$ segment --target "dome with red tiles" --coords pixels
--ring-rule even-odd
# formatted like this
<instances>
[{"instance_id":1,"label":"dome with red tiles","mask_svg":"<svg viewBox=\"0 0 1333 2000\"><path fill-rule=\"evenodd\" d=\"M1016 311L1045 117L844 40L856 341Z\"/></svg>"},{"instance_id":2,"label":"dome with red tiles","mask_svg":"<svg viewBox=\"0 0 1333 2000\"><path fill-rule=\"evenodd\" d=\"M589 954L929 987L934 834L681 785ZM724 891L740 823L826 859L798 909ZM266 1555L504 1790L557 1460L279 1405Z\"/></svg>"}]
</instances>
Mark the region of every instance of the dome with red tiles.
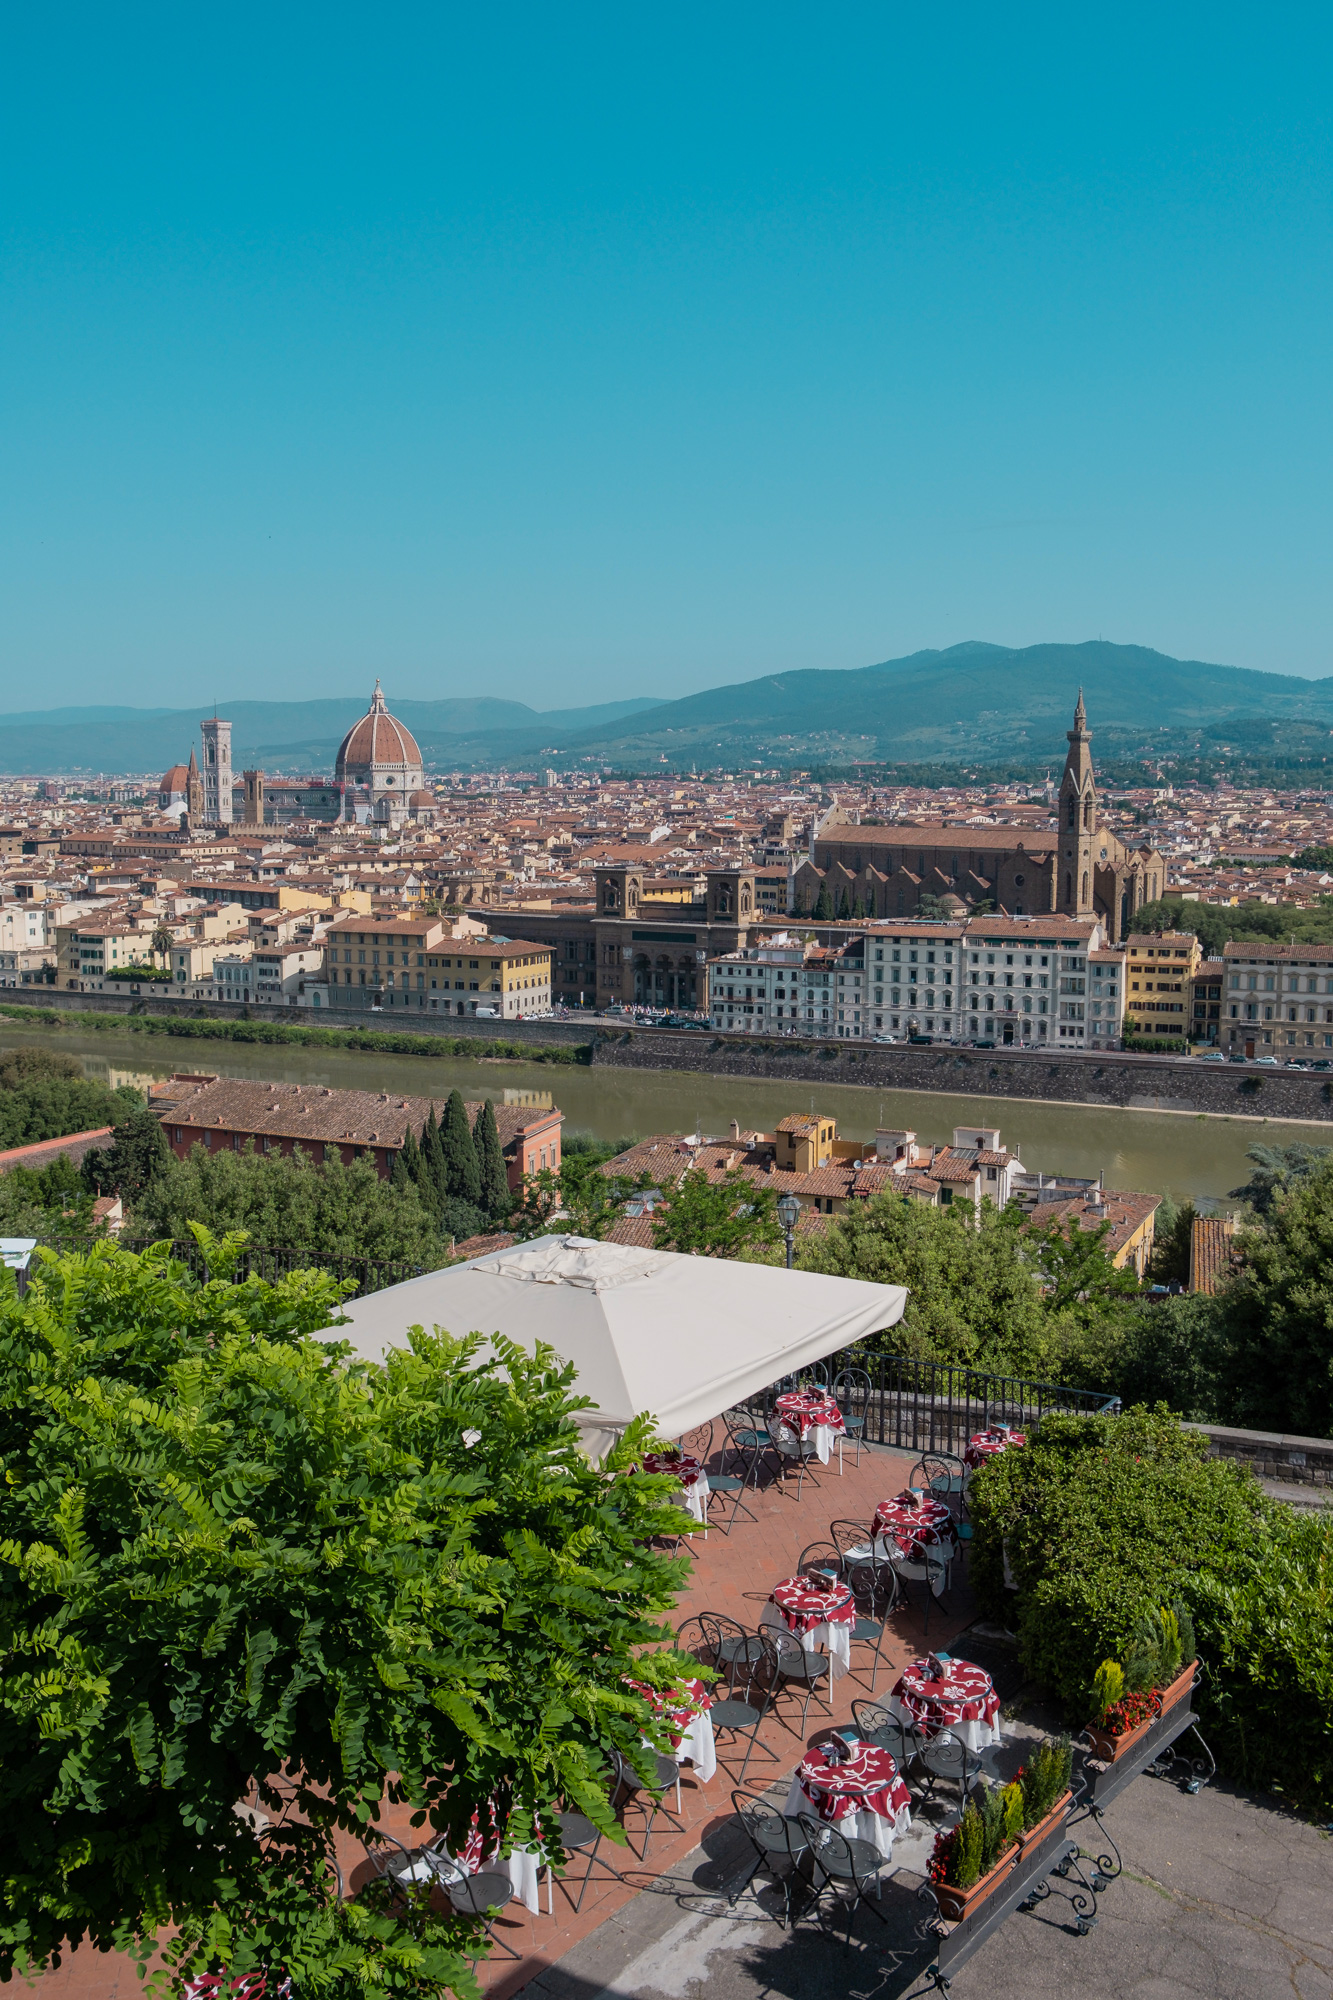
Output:
<instances>
[{"instance_id":1,"label":"dome with red tiles","mask_svg":"<svg viewBox=\"0 0 1333 2000\"><path fill-rule=\"evenodd\" d=\"M369 709L345 736L337 754L336 777L340 783L367 786L374 797L396 797L405 801L423 782L421 752L411 733L388 712L378 679Z\"/></svg>"}]
</instances>

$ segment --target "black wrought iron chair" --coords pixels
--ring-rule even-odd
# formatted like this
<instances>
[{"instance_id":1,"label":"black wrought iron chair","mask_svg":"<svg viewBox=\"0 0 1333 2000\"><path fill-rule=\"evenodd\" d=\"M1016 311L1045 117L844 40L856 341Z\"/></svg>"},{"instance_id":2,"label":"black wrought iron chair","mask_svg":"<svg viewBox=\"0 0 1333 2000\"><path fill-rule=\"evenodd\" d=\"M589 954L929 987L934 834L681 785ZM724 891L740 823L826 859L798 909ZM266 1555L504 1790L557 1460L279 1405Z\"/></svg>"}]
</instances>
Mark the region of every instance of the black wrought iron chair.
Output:
<instances>
[{"instance_id":1,"label":"black wrought iron chair","mask_svg":"<svg viewBox=\"0 0 1333 2000\"><path fill-rule=\"evenodd\" d=\"M851 1934L858 1905L864 1903L873 1910L882 1923L887 1920L879 1904L880 1871L887 1864L878 1849L867 1842L846 1835L805 1812L798 1815L798 1823L807 1843L815 1875L816 1910L822 1928L824 1923L820 1898L825 1887L831 1885L839 1895L850 1887L853 1893L848 1909L844 1949L849 1951ZM867 1892L872 1886L876 1894L873 1902Z\"/></svg>"},{"instance_id":2,"label":"black wrought iron chair","mask_svg":"<svg viewBox=\"0 0 1333 2000\"><path fill-rule=\"evenodd\" d=\"M622 1813L632 1806L643 1812L645 1819L643 1842L638 1858L645 1861L652 1829L659 1813L664 1811L672 1818L661 1795L675 1787L679 1807L679 1767L674 1758L652 1751L646 1753L655 1768L655 1783L651 1788L639 1777L622 1753L613 1747L610 1752L615 1781L611 1799L612 1811Z\"/></svg>"},{"instance_id":3,"label":"black wrought iron chair","mask_svg":"<svg viewBox=\"0 0 1333 2000\"><path fill-rule=\"evenodd\" d=\"M389 1880L409 1902L413 1895L441 1886L446 1887L466 1873L444 1850L445 1840L442 1834L434 1841L409 1847L395 1836L376 1826L368 1826L361 1835L362 1845L377 1879Z\"/></svg>"},{"instance_id":4,"label":"black wrought iron chair","mask_svg":"<svg viewBox=\"0 0 1333 2000\"><path fill-rule=\"evenodd\" d=\"M980 1772L980 1760L967 1750L965 1744L946 1729L926 1741L917 1760L918 1769L923 1775L923 1796L932 1797L939 1782L958 1784L961 1801L965 1801Z\"/></svg>"},{"instance_id":5,"label":"black wrought iron chair","mask_svg":"<svg viewBox=\"0 0 1333 2000\"><path fill-rule=\"evenodd\" d=\"M714 1447L714 1422L710 1420L685 1433L676 1441L682 1453L697 1458L707 1469Z\"/></svg>"},{"instance_id":6,"label":"black wrought iron chair","mask_svg":"<svg viewBox=\"0 0 1333 2000\"><path fill-rule=\"evenodd\" d=\"M861 1737L890 1752L905 1779L909 1767L918 1759L929 1740L916 1726L905 1721L882 1704L862 1698L852 1701L853 1720Z\"/></svg>"},{"instance_id":7,"label":"black wrought iron chair","mask_svg":"<svg viewBox=\"0 0 1333 2000\"><path fill-rule=\"evenodd\" d=\"M928 1635L930 1609L936 1597L947 1594L948 1580L948 1564L938 1546L917 1543L906 1553L889 1559L901 1593L900 1603L910 1604L908 1589L909 1584L920 1583L923 1594L923 1637Z\"/></svg>"},{"instance_id":8,"label":"black wrought iron chair","mask_svg":"<svg viewBox=\"0 0 1333 2000\"><path fill-rule=\"evenodd\" d=\"M766 1657L761 1639L734 1621L719 1614L702 1613L684 1622L675 1635L677 1648L726 1676L725 1680L714 1685L710 1717L716 1742L719 1733L748 1738L738 1782L743 1783L760 1727L773 1695L762 1670ZM736 1678L741 1678L743 1693L736 1694Z\"/></svg>"},{"instance_id":9,"label":"black wrought iron chair","mask_svg":"<svg viewBox=\"0 0 1333 2000\"><path fill-rule=\"evenodd\" d=\"M517 1961L521 1953L495 1934L494 1926L496 1917L516 1896L509 1874L499 1869L487 1869L471 1875L463 1874L447 1883L446 1889L450 1902L459 1913L480 1916L487 1942L500 1948ZM474 1965L479 1961L475 1958L471 1960Z\"/></svg>"},{"instance_id":10,"label":"black wrought iron chair","mask_svg":"<svg viewBox=\"0 0 1333 2000\"><path fill-rule=\"evenodd\" d=\"M774 1627L760 1627L758 1635L764 1650L769 1687L774 1699L787 1689L803 1695L801 1735L805 1736L811 1696L816 1689L824 1690L831 1706L831 1659L826 1655L807 1651L798 1637L785 1629Z\"/></svg>"},{"instance_id":11,"label":"black wrought iron chair","mask_svg":"<svg viewBox=\"0 0 1333 2000\"><path fill-rule=\"evenodd\" d=\"M757 1796L738 1790L732 1793L733 1806L754 1852L754 1863L744 1881L734 1887L727 1901L732 1908L761 1871L770 1875L783 1894L783 1913L776 1920L784 1929L793 1921L793 1893L802 1880L798 1867L799 1859L807 1850L807 1838L797 1822L789 1820Z\"/></svg>"},{"instance_id":12,"label":"black wrought iron chair","mask_svg":"<svg viewBox=\"0 0 1333 2000\"><path fill-rule=\"evenodd\" d=\"M964 1462L960 1457L941 1451L931 1450L923 1453L914 1466L909 1477L909 1485L921 1487L956 1511L965 1489L966 1469Z\"/></svg>"},{"instance_id":13,"label":"black wrought iron chair","mask_svg":"<svg viewBox=\"0 0 1333 2000\"><path fill-rule=\"evenodd\" d=\"M899 1585L891 1566L879 1564L873 1557L864 1561L853 1560L845 1571L846 1581L853 1594L857 1615L850 1634L851 1645L870 1644L874 1649L870 1689L874 1693L888 1618L896 1605ZM886 1602L881 1606L885 1577L890 1585Z\"/></svg>"},{"instance_id":14,"label":"black wrought iron chair","mask_svg":"<svg viewBox=\"0 0 1333 2000\"><path fill-rule=\"evenodd\" d=\"M767 1426L774 1450L778 1456L782 1478L785 1483L789 1466L794 1464L797 1469L797 1501L800 1499L804 1479L808 1472L816 1486L820 1483L812 1467L819 1463L815 1437L804 1438L800 1434L799 1424L790 1424L775 1408L770 1399L767 1420ZM783 1393L780 1384L773 1393Z\"/></svg>"},{"instance_id":15,"label":"black wrought iron chair","mask_svg":"<svg viewBox=\"0 0 1333 2000\"><path fill-rule=\"evenodd\" d=\"M594 1867L601 1867L614 1881L621 1882L623 1878L618 1870L599 1855L603 1836L601 1830L583 1814L567 1811L556 1814L556 1819L560 1829L561 1841L567 1857L582 1852L588 1857L577 1900L574 1904L575 1915L580 1911L583 1898Z\"/></svg>"},{"instance_id":16,"label":"black wrought iron chair","mask_svg":"<svg viewBox=\"0 0 1333 2000\"><path fill-rule=\"evenodd\" d=\"M724 1472L728 1456L732 1459L733 1469L738 1462L742 1469L742 1489L751 1484L758 1486L760 1469L766 1453L776 1453L776 1446L765 1420L757 1420L747 1409L736 1407L724 1411L722 1420L727 1431L728 1443L722 1459Z\"/></svg>"},{"instance_id":17,"label":"black wrought iron chair","mask_svg":"<svg viewBox=\"0 0 1333 2000\"><path fill-rule=\"evenodd\" d=\"M854 1443L856 1448L855 1466L859 1466L860 1453L864 1440L872 1392L871 1378L867 1371L857 1368L845 1368L836 1375L831 1386L831 1392L842 1413L848 1440Z\"/></svg>"}]
</instances>

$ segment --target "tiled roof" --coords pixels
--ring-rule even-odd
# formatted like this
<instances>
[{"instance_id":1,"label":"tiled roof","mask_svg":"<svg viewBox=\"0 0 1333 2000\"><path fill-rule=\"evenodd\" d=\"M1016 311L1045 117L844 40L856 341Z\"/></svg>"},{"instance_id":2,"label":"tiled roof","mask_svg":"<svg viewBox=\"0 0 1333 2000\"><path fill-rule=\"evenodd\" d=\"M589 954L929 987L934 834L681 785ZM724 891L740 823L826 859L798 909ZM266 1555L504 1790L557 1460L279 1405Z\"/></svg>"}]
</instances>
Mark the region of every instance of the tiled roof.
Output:
<instances>
[{"instance_id":1,"label":"tiled roof","mask_svg":"<svg viewBox=\"0 0 1333 2000\"><path fill-rule=\"evenodd\" d=\"M1333 962L1333 944L1310 944L1288 945L1265 939L1229 940L1224 947L1224 960L1241 959L1258 962Z\"/></svg>"},{"instance_id":2,"label":"tiled roof","mask_svg":"<svg viewBox=\"0 0 1333 2000\"><path fill-rule=\"evenodd\" d=\"M1077 1226L1085 1231L1098 1229L1107 1220L1112 1226L1104 1245L1112 1259L1123 1249L1160 1204L1162 1197L1144 1193L1111 1191L1107 1190L1100 1204L1095 1204L1086 1197L1079 1196L1038 1203L1025 1220L1024 1228L1042 1230L1056 1224L1066 1227Z\"/></svg>"},{"instance_id":3,"label":"tiled roof","mask_svg":"<svg viewBox=\"0 0 1333 2000\"><path fill-rule=\"evenodd\" d=\"M169 1084L154 1087L149 1102L165 1123L320 1143L375 1144L395 1148L402 1145L409 1125L419 1135L433 1105L437 1119L444 1114L445 1099L228 1078L197 1080L181 1078L178 1092ZM493 1107L502 1148L513 1142L526 1128L556 1115L549 1111L497 1104ZM468 1117L473 1123L482 1108L481 1099L467 1102Z\"/></svg>"},{"instance_id":4,"label":"tiled roof","mask_svg":"<svg viewBox=\"0 0 1333 2000\"><path fill-rule=\"evenodd\" d=\"M1235 1226L1229 1217L1209 1217L1195 1216L1191 1229L1189 1291L1211 1295L1230 1268Z\"/></svg>"}]
</instances>

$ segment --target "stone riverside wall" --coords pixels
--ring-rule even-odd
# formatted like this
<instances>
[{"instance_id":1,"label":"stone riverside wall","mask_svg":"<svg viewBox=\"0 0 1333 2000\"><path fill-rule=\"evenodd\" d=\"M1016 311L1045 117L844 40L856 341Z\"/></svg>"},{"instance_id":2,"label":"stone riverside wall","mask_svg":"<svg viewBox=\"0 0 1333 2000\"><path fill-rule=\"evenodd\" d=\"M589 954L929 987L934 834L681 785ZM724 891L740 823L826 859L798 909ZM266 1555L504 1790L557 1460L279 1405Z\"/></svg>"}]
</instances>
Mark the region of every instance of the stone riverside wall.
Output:
<instances>
[{"instance_id":1,"label":"stone riverside wall","mask_svg":"<svg viewBox=\"0 0 1333 2000\"><path fill-rule=\"evenodd\" d=\"M1243 1463L1262 1477L1333 1489L1333 1440L1254 1432L1210 1424L1188 1424L1186 1428L1199 1430L1208 1437L1213 1455Z\"/></svg>"},{"instance_id":2,"label":"stone riverside wall","mask_svg":"<svg viewBox=\"0 0 1333 2000\"><path fill-rule=\"evenodd\" d=\"M1333 1079L1320 1073L1273 1071L1167 1058L974 1050L941 1045L915 1048L848 1042L814 1042L653 1030L600 1028L593 1039L593 1065L698 1072L768 1080L859 1085L879 1090L909 1090L1245 1117L1333 1122Z\"/></svg>"},{"instance_id":3,"label":"stone riverside wall","mask_svg":"<svg viewBox=\"0 0 1333 2000\"><path fill-rule=\"evenodd\" d=\"M0 1005L124 1016L271 1022L280 1025L392 1034L419 1033L427 1036L526 1043L538 1046L587 1045L591 1028L574 1022L494 1020L389 1010L333 1009L254 1003L245 1006L177 1000L168 997L78 993L51 988L0 988ZM7 1017L0 1013L0 1038Z\"/></svg>"}]
</instances>

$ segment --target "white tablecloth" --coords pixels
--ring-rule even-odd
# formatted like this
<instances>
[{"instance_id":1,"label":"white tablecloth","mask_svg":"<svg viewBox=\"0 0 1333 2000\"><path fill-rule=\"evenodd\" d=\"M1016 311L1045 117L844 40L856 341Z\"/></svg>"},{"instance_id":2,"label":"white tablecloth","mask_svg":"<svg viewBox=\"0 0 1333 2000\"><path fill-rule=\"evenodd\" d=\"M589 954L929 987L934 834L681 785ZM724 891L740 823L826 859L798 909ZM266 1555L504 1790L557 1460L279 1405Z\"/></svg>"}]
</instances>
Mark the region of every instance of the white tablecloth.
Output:
<instances>
[{"instance_id":1,"label":"white tablecloth","mask_svg":"<svg viewBox=\"0 0 1333 2000\"><path fill-rule=\"evenodd\" d=\"M844 1622L827 1623L822 1622L802 1633L793 1633L807 1652L815 1653L826 1647L830 1661L830 1683L846 1674L850 1668L851 1625ZM780 1609L770 1601L764 1605L760 1624L792 1632Z\"/></svg>"},{"instance_id":2,"label":"white tablecloth","mask_svg":"<svg viewBox=\"0 0 1333 2000\"><path fill-rule=\"evenodd\" d=\"M977 1754L987 1748L998 1746L1002 1743L998 1711L995 1720L988 1723L983 1720L959 1721L941 1725L941 1733L947 1732L965 1745L970 1752ZM887 1705L890 1714L911 1728L918 1727L917 1720L895 1695L890 1695Z\"/></svg>"},{"instance_id":3,"label":"white tablecloth","mask_svg":"<svg viewBox=\"0 0 1333 2000\"><path fill-rule=\"evenodd\" d=\"M847 1837L860 1839L873 1846L886 1862L891 1859L894 1838L909 1832L911 1825L910 1807L902 1807L893 1820L869 1810L861 1810L828 1823ZM792 1779L782 1815L790 1819L803 1812L813 1819L819 1816L801 1788L798 1773Z\"/></svg>"},{"instance_id":4,"label":"white tablecloth","mask_svg":"<svg viewBox=\"0 0 1333 2000\"><path fill-rule=\"evenodd\" d=\"M708 1782L714 1775L717 1768L714 1733L710 1712L703 1711L693 1719L674 1753L677 1764L689 1759L692 1763L695 1776L701 1782Z\"/></svg>"},{"instance_id":5,"label":"white tablecloth","mask_svg":"<svg viewBox=\"0 0 1333 2000\"><path fill-rule=\"evenodd\" d=\"M926 1580L929 1572L924 1561L913 1561L903 1556L894 1537L877 1537L873 1545L875 1555L892 1565L898 1574L910 1580ZM943 1573L936 1572L931 1583L932 1592L938 1599L949 1586L951 1567L956 1546L951 1542L941 1543L931 1548L931 1555L943 1563Z\"/></svg>"},{"instance_id":6,"label":"white tablecloth","mask_svg":"<svg viewBox=\"0 0 1333 2000\"><path fill-rule=\"evenodd\" d=\"M691 1486L683 1485L672 1497L675 1503L690 1512L694 1519L704 1526L707 1522L707 1502L711 1491L706 1472L701 1472Z\"/></svg>"}]
</instances>

